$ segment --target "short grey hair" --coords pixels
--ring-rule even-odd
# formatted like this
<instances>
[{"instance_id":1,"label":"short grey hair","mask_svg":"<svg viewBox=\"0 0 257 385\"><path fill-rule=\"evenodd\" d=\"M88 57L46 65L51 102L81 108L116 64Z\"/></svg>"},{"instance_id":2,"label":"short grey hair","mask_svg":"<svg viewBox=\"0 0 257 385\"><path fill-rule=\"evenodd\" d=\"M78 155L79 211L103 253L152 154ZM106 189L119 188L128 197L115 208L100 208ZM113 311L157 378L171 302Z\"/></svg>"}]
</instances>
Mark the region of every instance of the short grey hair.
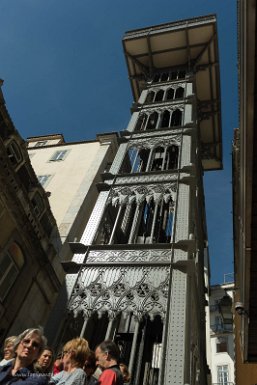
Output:
<instances>
[{"instance_id":1,"label":"short grey hair","mask_svg":"<svg viewBox=\"0 0 257 385\"><path fill-rule=\"evenodd\" d=\"M38 356L41 354L47 344L47 340L45 336L43 334L43 330L40 328L29 328L22 332L21 334L17 336L15 341L14 342L14 348L13 346L14 353L15 353L18 346L25 337L33 334L37 334L39 336L40 340L40 344Z\"/></svg>"}]
</instances>

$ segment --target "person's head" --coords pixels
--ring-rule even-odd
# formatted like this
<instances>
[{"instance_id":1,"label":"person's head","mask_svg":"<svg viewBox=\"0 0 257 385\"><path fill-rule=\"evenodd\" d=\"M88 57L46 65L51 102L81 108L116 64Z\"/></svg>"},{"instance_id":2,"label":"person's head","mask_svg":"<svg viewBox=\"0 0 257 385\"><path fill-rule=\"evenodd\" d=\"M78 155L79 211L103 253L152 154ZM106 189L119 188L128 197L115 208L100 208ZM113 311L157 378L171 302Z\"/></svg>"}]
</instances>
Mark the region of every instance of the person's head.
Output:
<instances>
[{"instance_id":1,"label":"person's head","mask_svg":"<svg viewBox=\"0 0 257 385\"><path fill-rule=\"evenodd\" d=\"M124 382L129 382L131 377L129 372L128 369L127 365L123 364L125 363L120 363L119 366L121 372L123 377Z\"/></svg>"},{"instance_id":2,"label":"person's head","mask_svg":"<svg viewBox=\"0 0 257 385\"><path fill-rule=\"evenodd\" d=\"M53 365L53 373L55 374L63 370L62 353L63 352L59 352L56 357Z\"/></svg>"},{"instance_id":3,"label":"person's head","mask_svg":"<svg viewBox=\"0 0 257 385\"><path fill-rule=\"evenodd\" d=\"M89 347L87 340L83 338L74 338L66 343L63 348L63 355L62 360L64 367L64 371L66 366L68 365L74 367L83 367L88 355L90 350Z\"/></svg>"},{"instance_id":4,"label":"person's head","mask_svg":"<svg viewBox=\"0 0 257 385\"><path fill-rule=\"evenodd\" d=\"M87 376L91 376L95 371L97 366L96 363L96 359L95 354L94 352L90 350L89 354L84 364L83 368Z\"/></svg>"},{"instance_id":5,"label":"person's head","mask_svg":"<svg viewBox=\"0 0 257 385\"><path fill-rule=\"evenodd\" d=\"M26 330L17 337L14 343L14 348L13 348L15 355L15 359L19 359L23 364L25 366L32 364L40 355L44 349L46 343L46 339L43 335L41 330L36 328L31 328Z\"/></svg>"},{"instance_id":6,"label":"person's head","mask_svg":"<svg viewBox=\"0 0 257 385\"><path fill-rule=\"evenodd\" d=\"M101 343L95 350L96 362L99 367L103 369L107 368L117 363L119 359L120 353L118 346L112 341L110 340L106 340Z\"/></svg>"},{"instance_id":7,"label":"person's head","mask_svg":"<svg viewBox=\"0 0 257 385\"><path fill-rule=\"evenodd\" d=\"M46 346L45 347L44 349L37 360L37 364L41 369L44 372L46 372L50 370L53 362L53 351L50 347Z\"/></svg>"},{"instance_id":8,"label":"person's head","mask_svg":"<svg viewBox=\"0 0 257 385\"><path fill-rule=\"evenodd\" d=\"M8 360L13 358L14 356L14 352L13 347L14 349L14 343L17 337L15 336L11 336L7 338L6 338L4 342L4 359Z\"/></svg>"}]
</instances>

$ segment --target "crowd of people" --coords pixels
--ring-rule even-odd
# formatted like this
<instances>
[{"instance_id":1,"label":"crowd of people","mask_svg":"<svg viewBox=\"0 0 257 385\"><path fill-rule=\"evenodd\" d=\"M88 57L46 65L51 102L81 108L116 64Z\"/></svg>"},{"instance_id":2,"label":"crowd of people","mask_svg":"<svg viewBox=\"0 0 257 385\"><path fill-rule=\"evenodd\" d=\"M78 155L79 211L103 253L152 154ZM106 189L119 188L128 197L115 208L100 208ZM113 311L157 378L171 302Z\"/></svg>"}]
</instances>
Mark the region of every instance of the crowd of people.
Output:
<instances>
[{"instance_id":1,"label":"crowd of people","mask_svg":"<svg viewBox=\"0 0 257 385\"><path fill-rule=\"evenodd\" d=\"M56 355L51 347L47 346L47 341L43 334L41 329L33 328L26 330L18 336L12 336L7 338L4 343L3 350L3 357L0 363L0 385L7 385L11 384L18 385L106 385L122 385L130 381L130 375L127 367L124 363L120 362L120 352L118 347L113 341L109 340L104 341L98 345L94 351L91 350L86 339L78 337L71 340L64 344L62 351Z\"/></svg>"}]
</instances>

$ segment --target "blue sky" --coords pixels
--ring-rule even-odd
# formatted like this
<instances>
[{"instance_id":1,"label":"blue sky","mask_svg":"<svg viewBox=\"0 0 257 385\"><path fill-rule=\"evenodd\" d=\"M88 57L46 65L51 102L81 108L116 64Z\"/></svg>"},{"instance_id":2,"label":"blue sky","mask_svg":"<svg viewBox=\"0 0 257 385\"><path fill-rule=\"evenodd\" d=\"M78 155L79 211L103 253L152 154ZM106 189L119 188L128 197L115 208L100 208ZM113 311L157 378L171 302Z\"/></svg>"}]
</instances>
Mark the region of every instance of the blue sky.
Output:
<instances>
[{"instance_id":1,"label":"blue sky","mask_svg":"<svg viewBox=\"0 0 257 385\"><path fill-rule=\"evenodd\" d=\"M236 0L139 0L5 0L0 0L1 25L0 44L1 53L0 76L4 81L3 90L8 109L16 127L24 138L53 133L63 133L67 141L87 140L94 139L97 133L124 130L129 122L132 97L121 41L124 31L172 21L211 14L217 14L218 26L221 83L224 171L205 173L205 190L211 266L212 283L223 283L223 274L233 272L232 221L231 148L234 128L238 126L237 97L236 10Z\"/></svg>"}]
</instances>

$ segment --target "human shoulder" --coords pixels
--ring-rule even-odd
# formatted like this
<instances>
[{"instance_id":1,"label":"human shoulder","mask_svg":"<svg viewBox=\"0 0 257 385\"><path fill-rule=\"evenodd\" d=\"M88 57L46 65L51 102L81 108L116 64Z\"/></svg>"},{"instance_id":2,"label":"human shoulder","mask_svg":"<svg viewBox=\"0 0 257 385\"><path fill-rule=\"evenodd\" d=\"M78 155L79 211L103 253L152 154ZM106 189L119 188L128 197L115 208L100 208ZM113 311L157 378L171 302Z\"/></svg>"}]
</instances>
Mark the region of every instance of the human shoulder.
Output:
<instances>
[{"instance_id":1,"label":"human shoulder","mask_svg":"<svg viewBox=\"0 0 257 385\"><path fill-rule=\"evenodd\" d=\"M34 367L32 366L24 368L23 368L17 371L14 377L18 378L18 380L16 380L16 384L20 384L20 380L24 385L45 385L48 383L48 379L46 375L44 374L38 373L34 371Z\"/></svg>"},{"instance_id":2,"label":"human shoulder","mask_svg":"<svg viewBox=\"0 0 257 385\"><path fill-rule=\"evenodd\" d=\"M69 385L79 385L84 382L86 377L85 373L82 368L78 368L72 372L69 373L65 371L61 371L61 372L51 377L49 384L64 385L62 384Z\"/></svg>"},{"instance_id":3,"label":"human shoulder","mask_svg":"<svg viewBox=\"0 0 257 385\"><path fill-rule=\"evenodd\" d=\"M51 377L49 383L52 384L58 384L61 380L65 379L65 378L67 375L65 371L62 371L56 374ZM62 382L65 383L65 380Z\"/></svg>"},{"instance_id":4,"label":"human shoulder","mask_svg":"<svg viewBox=\"0 0 257 385\"><path fill-rule=\"evenodd\" d=\"M86 375L83 369L82 368L78 368L73 372L74 378L82 378L82 379L86 377Z\"/></svg>"},{"instance_id":5,"label":"human shoulder","mask_svg":"<svg viewBox=\"0 0 257 385\"><path fill-rule=\"evenodd\" d=\"M65 385L80 385L84 383L86 378L86 375L82 368L77 368L76 370L71 373L67 376L65 381Z\"/></svg>"},{"instance_id":6,"label":"human shoulder","mask_svg":"<svg viewBox=\"0 0 257 385\"><path fill-rule=\"evenodd\" d=\"M47 376L39 374L32 371L27 368L23 368L19 370L12 377L11 373L12 365L4 365L6 366L0 368L0 382L4 384L11 382L9 383L15 382L16 385L46 385L48 382Z\"/></svg>"},{"instance_id":7,"label":"human shoulder","mask_svg":"<svg viewBox=\"0 0 257 385\"><path fill-rule=\"evenodd\" d=\"M4 359L3 358L0 362L0 367L10 364L14 361L14 358L12 358L8 360Z\"/></svg>"},{"instance_id":8,"label":"human shoulder","mask_svg":"<svg viewBox=\"0 0 257 385\"><path fill-rule=\"evenodd\" d=\"M44 374L39 373L31 372L28 377L24 382L23 380L23 384L26 385L26 382L29 385L44 385L48 384L48 377Z\"/></svg>"},{"instance_id":9,"label":"human shoulder","mask_svg":"<svg viewBox=\"0 0 257 385\"><path fill-rule=\"evenodd\" d=\"M3 381L8 375L9 377L12 368L12 364L10 363L8 363L0 367L0 381Z\"/></svg>"},{"instance_id":10,"label":"human shoulder","mask_svg":"<svg viewBox=\"0 0 257 385\"><path fill-rule=\"evenodd\" d=\"M99 384L102 385L116 385L117 381L117 375L116 371L110 368L108 368L103 371L104 372L100 375L99 380Z\"/></svg>"},{"instance_id":11,"label":"human shoulder","mask_svg":"<svg viewBox=\"0 0 257 385\"><path fill-rule=\"evenodd\" d=\"M98 385L99 383L97 378L93 375L88 379L86 380L85 384L88 385Z\"/></svg>"}]
</instances>

